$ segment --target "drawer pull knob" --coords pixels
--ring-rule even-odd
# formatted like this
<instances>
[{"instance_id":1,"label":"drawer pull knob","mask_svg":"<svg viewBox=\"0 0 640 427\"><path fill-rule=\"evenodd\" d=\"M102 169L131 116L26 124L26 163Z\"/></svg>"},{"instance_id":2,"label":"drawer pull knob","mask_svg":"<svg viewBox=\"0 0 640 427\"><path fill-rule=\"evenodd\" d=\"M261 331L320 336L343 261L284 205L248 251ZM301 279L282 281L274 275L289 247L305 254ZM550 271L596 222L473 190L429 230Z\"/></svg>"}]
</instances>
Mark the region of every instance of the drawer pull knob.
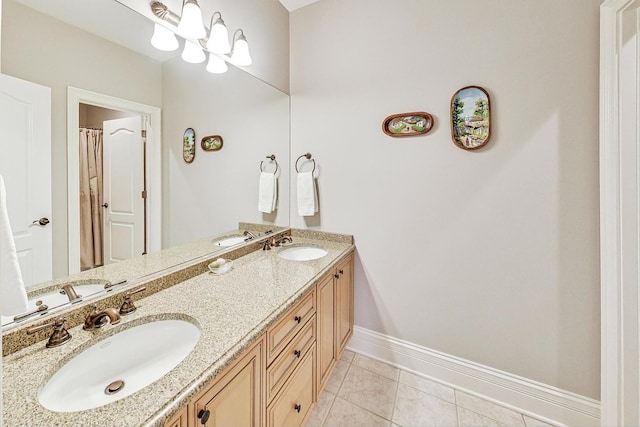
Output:
<instances>
[{"instance_id":1,"label":"drawer pull knob","mask_svg":"<svg viewBox=\"0 0 640 427\"><path fill-rule=\"evenodd\" d=\"M298 412L296 413L300 413L301 409L301 405L299 404L295 404L294 409Z\"/></svg>"},{"instance_id":2,"label":"drawer pull knob","mask_svg":"<svg viewBox=\"0 0 640 427\"><path fill-rule=\"evenodd\" d=\"M335 274L334 277L337 279L340 277L339 274Z\"/></svg>"},{"instance_id":3,"label":"drawer pull knob","mask_svg":"<svg viewBox=\"0 0 640 427\"><path fill-rule=\"evenodd\" d=\"M299 350L295 350L294 353L294 354L298 359L301 355L301 351Z\"/></svg>"},{"instance_id":4,"label":"drawer pull knob","mask_svg":"<svg viewBox=\"0 0 640 427\"><path fill-rule=\"evenodd\" d=\"M300 323L302 319L301 316L295 316L294 320L298 323Z\"/></svg>"},{"instance_id":5,"label":"drawer pull knob","mask_svg":"<svg viewBox=\"0 0 640 427\"><path fill-rule=\"evenodd\" d=\"M201 424L204 425L206 424L210 416L210 412L209 410L201 409L198 414L197 416L200 420Z\"/></svg>"},{"instance_id":6,"label":"drawer pull knob","mask_svg":"<svg viewBox=\"0 0 640 427\"><path fill-rule=\"evenodd\" d=\"M344 270L342 269L340 269L339 272L340 275L344 274Z\"/></svg>"}]
</instances>

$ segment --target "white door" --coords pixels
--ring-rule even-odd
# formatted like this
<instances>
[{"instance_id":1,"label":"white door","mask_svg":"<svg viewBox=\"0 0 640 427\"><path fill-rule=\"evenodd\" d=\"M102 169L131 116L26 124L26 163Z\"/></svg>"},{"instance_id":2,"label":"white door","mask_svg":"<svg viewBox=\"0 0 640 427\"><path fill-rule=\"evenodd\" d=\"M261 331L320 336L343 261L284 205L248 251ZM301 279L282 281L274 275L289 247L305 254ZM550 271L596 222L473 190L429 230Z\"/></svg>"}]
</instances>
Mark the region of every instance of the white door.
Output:
<instances>
[{"instance_id":1,"label":"white door","mask_svg":"<svg viewBox=\"0 0 640 427\"><path fill-rule=\"evenodd\" d=\"M51 92L49 88L9 76L0 74L0 171L6 184L8 214L13 233L25 287L29 287L38 283L51 280L52 276L52 224L41 225L37 222L42 218L46 218L43 223L51 220Z\"/></svg>"},{"instance_id":2,"label":"white door","mask_svg":"<svg viewBox=\"0 0 640 427\"><path fill-rule=\"evenodd\" d=\"M143 197L144 185L144 147L142 135L142 117L137 116L128 118L105 121L103 125L103 147L104 235L104 262L107 264L141 255L144 250L144 212L145 206Z\"/></svg>"}]
</instances>

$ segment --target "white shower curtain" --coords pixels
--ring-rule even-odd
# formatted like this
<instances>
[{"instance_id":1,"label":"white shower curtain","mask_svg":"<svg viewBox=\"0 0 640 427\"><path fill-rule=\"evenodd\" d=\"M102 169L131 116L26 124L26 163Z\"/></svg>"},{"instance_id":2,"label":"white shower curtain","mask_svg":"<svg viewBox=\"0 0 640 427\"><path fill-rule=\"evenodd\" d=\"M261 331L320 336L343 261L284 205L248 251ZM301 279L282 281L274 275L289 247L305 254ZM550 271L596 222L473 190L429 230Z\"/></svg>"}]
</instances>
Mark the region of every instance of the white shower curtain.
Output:
<instances>
[{"instance_id":1,"label":"white shower curtain","mask_svg":"<svg viewBox=\"0 0 640 427\"><path fill-rule=\"evenodd\" d=\"M103 265L103 230L102 213L103 195L102 191L103 185L103 166L102 159L103 131L99 129L80 128L80 180L80 255L81 271L98 266Z\"/></svg>"}]
</instances>

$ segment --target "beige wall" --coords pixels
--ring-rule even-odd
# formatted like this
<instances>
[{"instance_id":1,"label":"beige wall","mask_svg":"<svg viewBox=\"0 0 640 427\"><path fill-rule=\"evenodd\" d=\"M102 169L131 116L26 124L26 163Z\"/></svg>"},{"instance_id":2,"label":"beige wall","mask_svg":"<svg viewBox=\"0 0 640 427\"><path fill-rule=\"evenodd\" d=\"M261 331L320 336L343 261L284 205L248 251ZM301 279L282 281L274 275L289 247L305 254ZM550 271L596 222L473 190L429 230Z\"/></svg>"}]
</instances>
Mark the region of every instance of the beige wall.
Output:
<instances>
[{"instance_id":1,"label":"beige wall","mask_svg":"<svg viewBox=\"0 0 640 427\"><path fill-rule=\"evenodd\" d=\"M288 172L289 136L289 98L286 94L235 68L222 75L210 75L204 68L185 63L179 58L163 62L163 139L163 170L168 172L163 176L163 247L170 246L237 228L238 221L253 222L286 226L289 222L289 176ZM265 157L271 154L276 155L276 160L284 167L279 174L279 197L278 208L273 214L263 214L258 211L258 189L261 161L268 162ZM196 153L194 161L188 165L183 159L182 144L184 130L189 127L196 131ZM220 151L206 152L200 148L201 138L208 135L222 135L223 147ZM265 170L274 171L273 166L265 164Z\"/></svg>"},{"instance_id":2,"label":"beige wall","mask_svg":"<svg viewBox=\"0 0 640 427\"><path fill-rule=\"evenodd\" d=\"M54 249L53 254L53 276L58 277L67 273L67 174L66 153L67 87L72 86L154 106L160 107L162 87L160 63L47 16L9 0L5 0L3 4L2 25L2 73L50 87L52 99L52 220Z\"/></svg>"},{"instance_id":3,"label":"beige wall","mask_svg":"<svg viewBox=\"0 0 640 427\"><path fill-rule=\"evenodd\" d=\"M319 165L320 215L307 221L298 217L292 193L291 225L355 234L357 248L355 322L359 326L590 397L599 398L598 118L598 0L545 0L534 2L457 0L453 2L430 0L324 0L291 13L292 159L310 150ZM452 145L449 128L449 101L455 90L474 83L490 91L493 110L493 138L486 149L469 153ZM426 136L397 139L382 134L381 123L388 114L425 110L435 116L435 128Z\"/></svg>"}]
</instances>

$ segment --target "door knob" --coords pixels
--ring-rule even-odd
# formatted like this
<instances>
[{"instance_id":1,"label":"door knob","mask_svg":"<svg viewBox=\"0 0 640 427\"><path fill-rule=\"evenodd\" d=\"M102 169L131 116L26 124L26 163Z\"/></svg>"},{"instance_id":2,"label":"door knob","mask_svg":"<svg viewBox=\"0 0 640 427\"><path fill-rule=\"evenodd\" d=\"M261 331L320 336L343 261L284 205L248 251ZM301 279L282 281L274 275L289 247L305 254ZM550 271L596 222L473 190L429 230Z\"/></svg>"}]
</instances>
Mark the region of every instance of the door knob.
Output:
<instances>
[{"instance_id":1,"label":"door knob","mask_svg":"<svg viewBox=\"0 0 640 427\"><path fill-rule=\"evenodd\" d=\"M102 207L107 208L108 208L109 205L106 201L103 205L102 203Z\"/></svg>"},{"instance_id":2,"label":"door knob","mask_svg":"<svg viewBox=\"0 0 640 427\"><path fill-rule=\"evenodd\" d=\"M32 224L37 224L41 226L44 226L50 223L50 221L48 218L44 217L43 217L38 220L33 221Z\"/></svg>"}]
</instances>

